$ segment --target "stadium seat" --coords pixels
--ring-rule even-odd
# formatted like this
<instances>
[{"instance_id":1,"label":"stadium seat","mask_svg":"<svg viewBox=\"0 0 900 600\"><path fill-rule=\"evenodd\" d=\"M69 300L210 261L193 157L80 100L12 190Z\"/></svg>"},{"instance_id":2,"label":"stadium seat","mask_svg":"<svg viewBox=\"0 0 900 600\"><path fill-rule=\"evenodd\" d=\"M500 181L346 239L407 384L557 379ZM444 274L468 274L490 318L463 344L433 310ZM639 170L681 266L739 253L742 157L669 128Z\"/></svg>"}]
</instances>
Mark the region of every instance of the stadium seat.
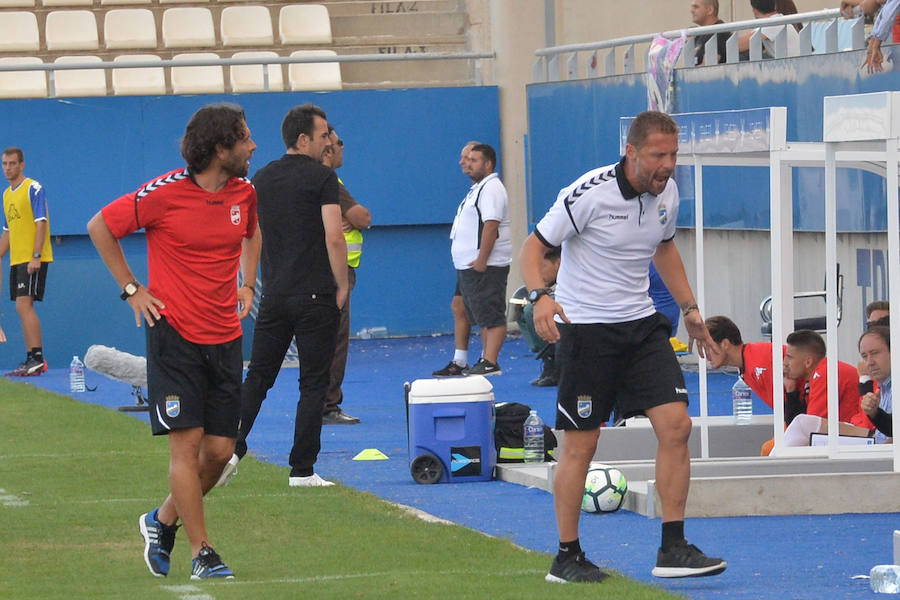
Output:
<instances>
[{"instance_id":1,"label":"stadium seat","mask_svg":"<svg viewBox=\"0 0 900 600\"><path fill-rule=\"evenodd\" d=\"M340 64L336 62L326 63L295 63L289 65L289 83L292 91L309 90L337 90L342 89L342 82ZM336 52L329 50L302 50L291 53L291 57L308 56L336 56Z\"/></svg>"},{"instance_id":2,"label":"stadium seat","mask_svg":"<svg viewBox=\"0 0 900 600\"><path fill-rule=\"evenodd\" d=\"M174 94L220 93L224 93L224 81L223 70L221 66L192 66L188 67L171 67L172 90ZM218 55L214 53L187 53L175 55L172 60L217 59Z\"/></svg>"},{"instance_id":3,"label":"stadium seat","mask_svg":"<svg viewBox=\"0 0 900 600\"><path fill-rule=\"evenodd\" d=\"M231 65L230 70L231 90L236 93L251 92L264 92L263 65ZM284 87L282 69L282 65L278 64L267 65L269 80L269 91L283 91ZM255 51L251 52L237 52L231 58L274 57L279 55L275 52L265 51Z\"/></svg>"},{"instance_id":4,"label":"stadium seat","mask_svg":"<svg viewBox=\"0 0 900 600\"><path fill-rule=\"evenodd\" d=\"M105 96L107 92L105 69L80 69L76 70L54 71L54 94L59 97L78 96ZM100 57L83 55L81 56L61 56L55 60L54 64L97 62L102 62Z\"/></svg>"},{"instance_id":5,"label":"stadium seat","mask_svg":"<svg viewBox=\"0 0 900 600\"><path fill-rule=\"evenodd\" d=\"M129 48L157 48L156 26L153 14L149 9L113 9L106 12L104 23L104 35L106 48L110 49Z\"/></svg>"},{"instance_id":6,"label":"stadium seat","mask_svg":"<svg viewBox=\"0 0 900 600\"><path fill-rule=\"evenodd\" d=\"M165 95L166 89L164 71L162 67L146 67L142 68L117 68L112 70L112 84L114 95ZM124 55L115 57L113 62L157 61L161 60L159 56L147 54L139 54L135 55Z\"/></svg>"},{"instance_id":7,"label":"stadium seat","mask_svg":"<svg viewBox=\"0 0 900 600\"><path fill-rule=\"evenodd\" d=\"M93 6L93 0L41 0L41 5L48 7L71 6Z\"/></svg>"},{"instance_id":8,"label":"stadium seat","mask_svg":"<svg viewBox=\"0 0 900 600\"><path fill-rule=\"evenodd\" d=\"M33 7L35 4L35 0L0 0L0 8L27 7Z\"/></svg>"},{"instance_id":9,"label":"stadium seat","mask_svg":"<svg viewBox=\"0 0 900 600\"><path fill-rule=\"evenodd\" d=\"M101 6L114 5L148 5L152 4L151 0L100 0Z\"/></svg>"},{"instance_id":10,"label":"stadium seat","mask_svg":"<svg viewBox=\"0 0 900 600\"><path fill-rule=\"evenodd\" d=\"M32 12L18 11L3 12L3 17L0 21L0 52L15 51L36 51L40 48L39 36L36 17Z\"/></svg>"},{"instance_id":11,"label":"stadium seat","mask_svg":"<svg viewBox=\"0 0 900 600\"><path fill-rule=\"evenodd\" d=\"M216 42L211 12L208 8L195 7L167 8L163 14L162 27L162 34L165 47L172 48L205 47L215 46Z\"/></svg>"},{"instance_id":12,"label":"stadium seat","mask_svg":"<svg viewBox=\"0 0 900 600\"><path fill-rule=\"evenodd\" d=\"M324 5L314 4L293 4L282 7L279 14L279 33L282 44L332 44L332 34L330 21L327 9Z\"/></svg>"},{"instance_id":13,"label":"stadium seat","mask_svg":"<svg viewBox=\"0 0 900 600\"><path fill-rule=\"evenodd\" d=\"M46 71L0 71L0 98L20 98L47 97L47 86ZM41 59L36 57L1 57L0 65L23 64L42 64Z\"/></svg>"},{"instance_id":14,"label":"stadium seat","mask_svg":"<svg viewBox=\"0 0 900 600\"><path fill-rule=\"evenodd\" d=\"M270 11L264 6L227 6L221 13L220 33L223 45L228 46L263 46L272 45L274 39Z\"/></svg>"},{"instance_id":15,"label":"stadium seat","mask_svg":"<svg viewBox=\"0 0 900 600\"><path fill-rule=\"evenodd\" d=\"M70 11L53 11L47 14L45 29L47 49L52 51L63 50L95 50L99 48L96 20L92 12L88 10L74 10Z\"/></svg>"},{"instance_id":16,"label":"stadium seat","mask_svg":"<svg viewBox=\"0 0 900 600\"><path fill-rule=\"evenodd\" d=\"M159 0L161 4L177 4L181 3L202 4L207 2L210 0Z\"/></svg>"}]
</instances>

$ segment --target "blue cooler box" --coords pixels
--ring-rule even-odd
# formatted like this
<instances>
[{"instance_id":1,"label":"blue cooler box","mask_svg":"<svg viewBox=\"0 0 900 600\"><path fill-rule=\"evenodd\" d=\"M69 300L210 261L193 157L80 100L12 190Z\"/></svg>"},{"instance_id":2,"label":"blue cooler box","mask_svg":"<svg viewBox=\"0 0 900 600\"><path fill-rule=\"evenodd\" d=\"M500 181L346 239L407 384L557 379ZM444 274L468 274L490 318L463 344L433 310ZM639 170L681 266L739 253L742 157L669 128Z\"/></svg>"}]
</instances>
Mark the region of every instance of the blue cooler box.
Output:
<instances>
[{"instance_id":1,"label":"blue cooler box","mask_svg":"<svg viewBox=\"0 0 900 600\"><path fill-rule=\"evenodd\" d=\"M407 409L410 469L414 480L421 484L475 481L488 481L493 478L496 461L494 438L494 397L491 384L482 375L448 379L420 379L407 386Z\"/></svg>"}]
</instances>

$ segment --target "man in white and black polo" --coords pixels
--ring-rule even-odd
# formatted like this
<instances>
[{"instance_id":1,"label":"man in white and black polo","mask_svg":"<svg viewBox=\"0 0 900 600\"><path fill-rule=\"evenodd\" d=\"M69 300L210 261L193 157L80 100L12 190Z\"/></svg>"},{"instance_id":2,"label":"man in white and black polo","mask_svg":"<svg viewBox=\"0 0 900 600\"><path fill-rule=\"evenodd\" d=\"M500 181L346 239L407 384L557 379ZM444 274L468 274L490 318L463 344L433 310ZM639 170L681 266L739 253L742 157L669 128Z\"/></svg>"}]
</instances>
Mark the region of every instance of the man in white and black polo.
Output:
<instances>
[{"instance_id":1,"label":"man in white and black polo","mask_svg":"<svg viewBox=\"0 0 900 600\"><path fill-rule=\"evenodd\" d=\"M585 558L578 539L578 523L586 473L595 451L601 424L608 420L613 409L624 417L642 413L649 418L658 439L656 466L657 486L662 503L662 542L653 576L666 577L714 575L726 570L725 560L708 557L684 539L684 510L690 479L690 458L687 443L691 429L684 378L668 339L670 323L655 310L648 294L648 270L651 259L682 310L691 345L697 340L699 353L718 352L699 313L674 239L679 200L676 183L670 179L676 163L678 127L673 120L663 113L647 111L633 121L627 139L626 154L619 163L590 171L560 192L557 200L526 241L521 254L522 274L533 304L536 332L549 342L556 342L560 373L556 427L566 431L562 453L554 478L554 501L561 546L546 578L550 582L601 582L607 575ZM540 262L546 250L559 244L563 247L555 298L549 296L540 276Z\"/></svg>"},{"instance_id":2,"label":"man in white and black polo","mask_svg":"<svg viewBox=\"0 0 900 600\"><path fill-rule=\"evenodd\" d=\"M511 247L507 192L495 170L496 164L496 151L488 144L475 144L467 155L467 173L473 181L473 185L460 205L451 230L451 254L457 273L458 287L469 323L480 327L483 347L481 357L469 370L459 373L488 376L502 374L497 358L506 334L506 288L511 258ZM445 370L434 372L435 376L450 376L458 373L444 372L453 366L452 362Z\"/></svg>"}]
</instances>

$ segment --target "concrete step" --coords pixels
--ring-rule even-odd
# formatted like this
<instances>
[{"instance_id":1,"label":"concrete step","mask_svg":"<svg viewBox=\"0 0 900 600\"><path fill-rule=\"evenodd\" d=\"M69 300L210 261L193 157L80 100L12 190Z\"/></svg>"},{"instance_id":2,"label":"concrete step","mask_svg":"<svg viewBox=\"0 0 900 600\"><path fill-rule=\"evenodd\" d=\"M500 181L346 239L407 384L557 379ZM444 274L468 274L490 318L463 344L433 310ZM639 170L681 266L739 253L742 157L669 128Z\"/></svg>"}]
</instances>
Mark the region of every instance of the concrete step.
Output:
<instances>
[{"instance_id":1,"label":"concrete step","mask_svg":"<svg viewBox=\"0 0 900 600\"><path fill-rule=\"evenodd\" d=\"M387 45L407 45L441 43L465 43L466 37L467 18L465 14L436 12L438 13L415 13L381 14L361 16L332 17L331 21L334 43L339 46L356 45L361 43Z\"/></svg>"},{"instance_id":2,"label":"concrete step","mask_svg":"<svg viewBox=\"0 0 900 600\"><path fill-rule=\"evenodd\" d=\"M426 12L465 12L465 2L458 0L431 0L379 2L364 0L337 0L324 2L331 17L402 14Z\"/></svg>"}]
</instances>

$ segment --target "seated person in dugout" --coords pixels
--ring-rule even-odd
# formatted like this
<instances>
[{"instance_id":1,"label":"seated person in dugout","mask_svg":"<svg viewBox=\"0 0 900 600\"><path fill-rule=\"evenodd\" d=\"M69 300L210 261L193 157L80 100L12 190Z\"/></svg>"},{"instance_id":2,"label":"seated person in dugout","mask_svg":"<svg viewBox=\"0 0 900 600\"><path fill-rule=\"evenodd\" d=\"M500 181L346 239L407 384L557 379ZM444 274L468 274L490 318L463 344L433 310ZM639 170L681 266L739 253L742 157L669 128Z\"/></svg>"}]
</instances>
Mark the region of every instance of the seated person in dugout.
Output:
<instances>
[{"instance_id":1,"label":"seated person in dugout","mask_svg":"<svg viewBox=\"0 0 900 600\"><path fill-rule=\"evenodd\" d=\"M869 327L859 339L858 348L867 373L877 384L877 390L865 392L860 401L862 412L854 418L853 423L864 428L875 428L875 443L892 443L892 397L891 374L890 331L887 326L875 325Z\"/></svg>"},{"instance_id":2,"label":"seated person in dugout","mask_svg":"<svg viewBox=\"0 0 900 600\"><path fill-rule=\"evenodd\" d=\"M827 433L827 367L825 342L819 334L810 330L798 330L788 336L784 364L784 372L786 385L789 379L804 379L806 384L796 389L786 389L785 420L789 423L784 436L784 446L809 446L811 433ZM870 436L870 430L850 424L860 409L859 389L857 371L854 366L838 361L839 435L863 437ZM779 448L774 448L771 455L777 455Z\"/></svg>"},{"instance_id":3,"label":"seated person in dugout","mask_svg":"<svg viewBox=\"0 0 900 600\"><path fill-rule=\"evenodd\" d=\"M543 367L540 376L530 382L533 386L544 387L550 387L558 385L558 370L555 360L555 344L547 342L536 333L533 320L533 303L529 301L524 306L520 317L517 321L521 332L531 352L535 352L542 361ZM561 247L546 249L541 265L541 276L545 287L555 291L556 280L561 258ZM549 295L555 296L552 290Z\"/></svg>"},{"instance_id":4,"label":"seated person in dugout","mask_svg":"<svg viewBox=\"0 0 900 600\"><path fill-rule=\"evenodd\" d=\"M880 325L889 326L889 301L872 301L865 307L866 321L865 330L874 325ZM873 381L867 372L866 368L866 364L864 360L860 360L857 365L860 384L860 397L873 390Z\"/></svg>"}]
</instances>

